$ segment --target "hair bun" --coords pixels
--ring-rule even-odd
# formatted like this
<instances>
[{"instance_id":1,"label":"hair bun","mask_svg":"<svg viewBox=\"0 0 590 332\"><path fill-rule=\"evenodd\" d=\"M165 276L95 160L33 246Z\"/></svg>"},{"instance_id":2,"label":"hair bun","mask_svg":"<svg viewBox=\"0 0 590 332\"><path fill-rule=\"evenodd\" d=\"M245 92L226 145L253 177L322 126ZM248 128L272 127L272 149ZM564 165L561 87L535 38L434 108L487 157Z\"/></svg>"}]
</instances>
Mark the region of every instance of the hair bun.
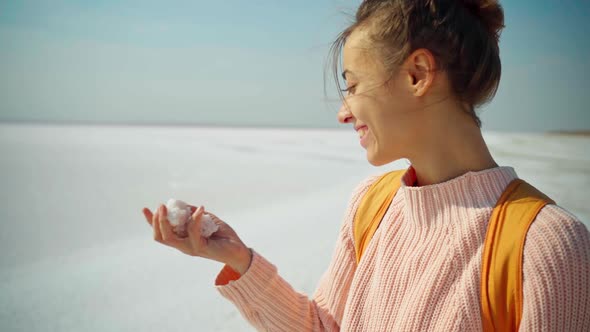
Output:
<instances>
[{"instance_id":1,"label":"hair bun","mask_svg":"<svg viewBox=\"0 0 590 332\"><path fill-rule=\"evenodd\" d=\"M462 0L460 1L469 12L479 19L489 33L498 39L501 31L504 26L504 15L502 7L497 0Z\"/></svg>"}]
</instances>

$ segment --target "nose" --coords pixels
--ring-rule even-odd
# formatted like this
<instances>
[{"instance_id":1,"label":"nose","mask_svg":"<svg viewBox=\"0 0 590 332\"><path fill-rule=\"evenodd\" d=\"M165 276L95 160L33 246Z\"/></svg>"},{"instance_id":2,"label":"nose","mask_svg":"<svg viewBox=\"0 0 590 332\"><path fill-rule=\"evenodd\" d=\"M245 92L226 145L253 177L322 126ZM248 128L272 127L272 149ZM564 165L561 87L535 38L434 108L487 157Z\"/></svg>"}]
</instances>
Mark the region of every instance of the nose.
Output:
<instances>
[{"instance_id":1,"label":"nose","mask_svg":"<svg viewBox=\"0 0 590 332\"><path fill-rule=\"evenodd\" d=\"M345 103L343 103L338 112L337 116L339 123L346 124L346 123L350 123L354 118L354 117Z\"/></svg>"}]
</instances>

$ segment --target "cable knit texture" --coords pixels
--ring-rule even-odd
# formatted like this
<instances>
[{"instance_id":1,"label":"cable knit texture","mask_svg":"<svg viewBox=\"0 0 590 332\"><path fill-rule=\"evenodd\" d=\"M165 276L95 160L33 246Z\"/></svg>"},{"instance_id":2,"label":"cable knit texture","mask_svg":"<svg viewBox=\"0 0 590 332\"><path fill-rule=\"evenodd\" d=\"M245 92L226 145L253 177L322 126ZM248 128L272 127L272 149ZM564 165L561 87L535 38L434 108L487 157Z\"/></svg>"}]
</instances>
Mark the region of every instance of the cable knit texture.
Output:
<instances>
[{"instance_id":1,"label":"cable knit texture","mask_svg":"<svg viewBox=\"0 0 590 332\"><path fill-rule=\"evenodd\" d=\"M355 257L352 230L354 214L363 195L377 176L367 179L354 192L344 219L331 262L311 299L297 292L278 275L276 268L255 251L250 269L236 281L221 280L226 273L221 273L217 283L219 292L236 305L242 314L253 326L263 331L480 331L482 324L480 314L480 283L483 246L488 221L494 206L505 188L517 175L511 167L498 167L492 169L468 173L443 183L420 187L410 187L414 180L412 172L405 172L401 186L357 267ZM523 283L524 308L520 331L590 331L590 234L582 223L559 206L549 205L541 210L528 232L524 250Z\"/></svg>"}]
</instances>

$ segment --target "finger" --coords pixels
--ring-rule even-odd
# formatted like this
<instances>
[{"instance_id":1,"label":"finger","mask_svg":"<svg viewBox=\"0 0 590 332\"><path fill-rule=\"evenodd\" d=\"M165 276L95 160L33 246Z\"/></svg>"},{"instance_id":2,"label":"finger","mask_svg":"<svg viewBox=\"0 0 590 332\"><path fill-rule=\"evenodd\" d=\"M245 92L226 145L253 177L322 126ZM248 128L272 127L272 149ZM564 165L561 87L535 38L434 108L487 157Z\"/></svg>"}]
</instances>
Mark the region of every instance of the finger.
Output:
<instances>
[{"instance_id":1,"label":"finger","mask_svg":"<svg viewBox=\"0 0 590 332\"><path fill-rule=\"evenodd\" d=\"M167 219L167 211L166 207L162 205L159 211L160 231L162 235L162 239L165 241L168 241L172 239L171 233L172 233L171 227Z\"/></svg>"},{"instance_id":2,"label":"finger","mask_svg":"<svg viewBox=\"0 0 590 332\"><path fill-rule=\"evenodd\" d=\"M166 210L166 206L162 205L160 209L160 213L159 217L160 223L160 233L162 233L162 239L166 242L176 243L178 239L176 235L172 229L172 227L168 221L167 217L168 211Z\"/></svg>"},{"instance_id":3,"label":"finger","mask_svg":"<svg viewBox=\"0 0 590 332\"><path fill-rule=\"evenodd\" d=\"M202 216L204 212L204 206L203 208L202 206L195 210L195 211L191 216L192 222L189 224L188 228L189 234L193 236L196 239L200 239L201 235L201 222Z\"/></svg>"},{"instance_id":4,"label":"finger","mask_svg":"<svg viewBox=\"0 0 590 332\"><path fill-rule=\"evenodd\" d=\"M201 227L202 217L204 213L204 207L201 206L192 214L191 219L192 219L188 226L188 230L189 234L188 241L194 249L196 251L195 254L201 256L203 255L205 246L207 245L207 239L203 238L201 232Z\"/></svg>"},{"instance_id":5,"label":"finger","mask_svg":"<svg viewBox=\"0 0 590 332\"><path fill-rule=\"evenodd\" d=\"M142 211L144 215L145 218L150 226L152 226L152 222L153 216L152 212L147 208L144 208Z\"/></svg>"},{"instance_id":6,"label":"finger","mask_svg":"<svg viewBox=\"0 0 590 332\"><path fill-rule=\"evenodd\" d=\"M163 243L162 236L160 231L159 214L157 210L156 213L153 215L152 222L154 234L154 240L156 240L158 242Z\"/></svg>"}]
</instances>

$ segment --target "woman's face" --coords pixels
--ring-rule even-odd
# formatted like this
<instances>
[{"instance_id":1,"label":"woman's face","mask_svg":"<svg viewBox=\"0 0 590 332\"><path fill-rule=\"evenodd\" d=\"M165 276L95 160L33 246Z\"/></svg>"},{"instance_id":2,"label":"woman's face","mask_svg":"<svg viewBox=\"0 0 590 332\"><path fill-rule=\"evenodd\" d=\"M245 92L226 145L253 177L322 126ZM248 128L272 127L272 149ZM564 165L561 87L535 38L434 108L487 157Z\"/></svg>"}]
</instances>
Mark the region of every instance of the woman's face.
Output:
<instances>
[{"instance_id":1,"label":"woman's face","mask_svg":"<svg viewBox=\"0 0 590 332\"><path fill-rule=\"evenodd\" d=\"M398 159L407 157L407 153L411 147L413 138L417 133L415 128L417 124L411 111L416 108L411 76L402 68L394 72L386 70L376 54L376 49L366 44L367 36L363 30L355 30L347 39L343 49L343 75L346 81L346 89L344 102L338 113L338 120L342 123L351 123L359 135L361 145L366 149L368 162L376 166L383 165Z\"/></svg>"}]
</instances>

